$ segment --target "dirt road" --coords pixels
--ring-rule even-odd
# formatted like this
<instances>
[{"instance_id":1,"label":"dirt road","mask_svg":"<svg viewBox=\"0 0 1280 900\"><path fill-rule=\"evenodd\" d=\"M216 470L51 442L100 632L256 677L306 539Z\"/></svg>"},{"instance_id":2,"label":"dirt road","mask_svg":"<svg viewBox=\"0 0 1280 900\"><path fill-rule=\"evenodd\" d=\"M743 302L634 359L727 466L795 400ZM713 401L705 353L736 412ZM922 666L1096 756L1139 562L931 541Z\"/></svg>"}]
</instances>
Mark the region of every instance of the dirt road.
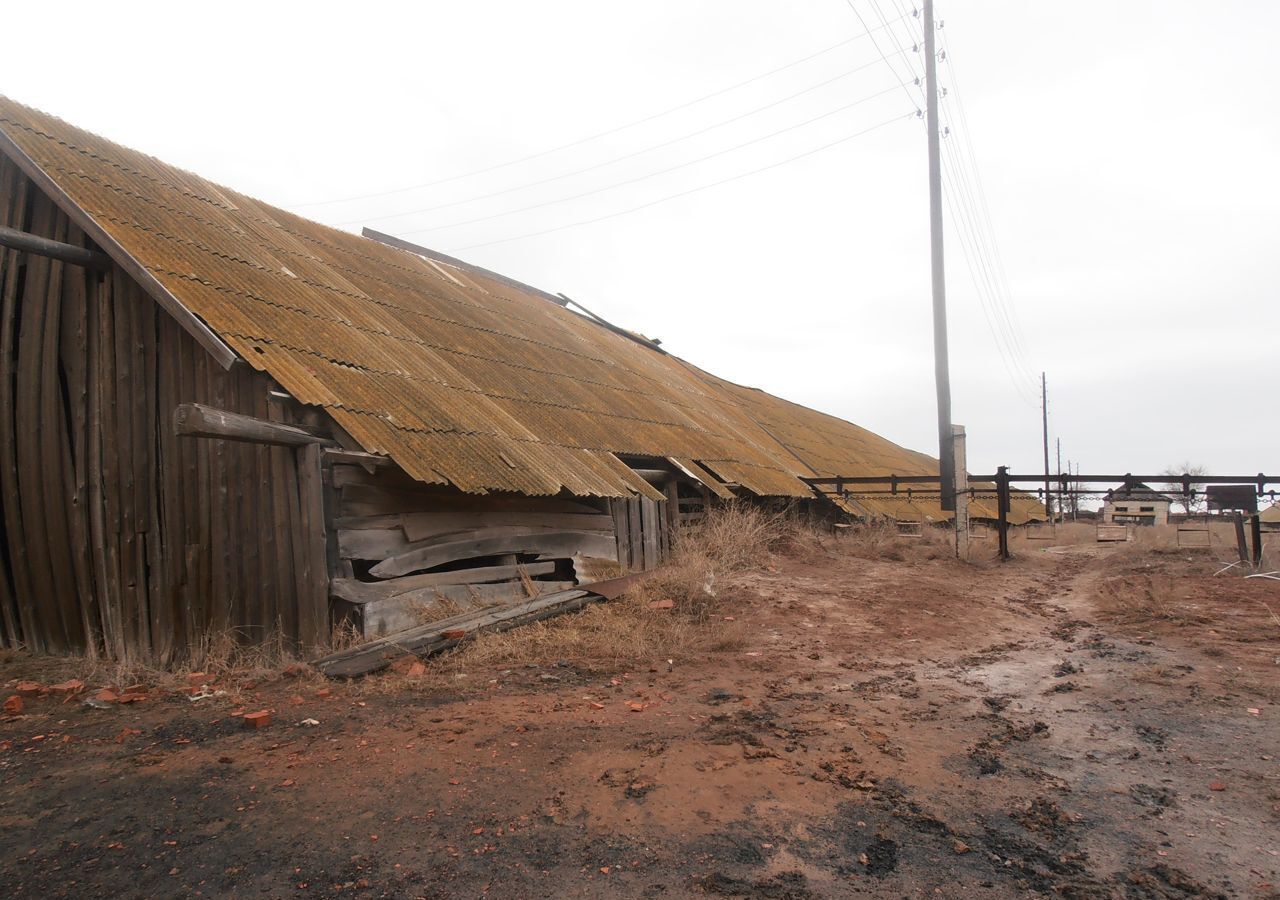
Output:
<instances>
[{"instance_id":1,"label":"dirt road","mask_svg":"<svg viewBox=\"0 0 1280 900\"><path fill-rule=\"evenodd\" d=\"M451 692L336 683L287 678L259 685L252 705L276 710L272 726L249 731L226 701L153 700L101 710L39 698L0 726L0 881L7 896L685 897L710 895L774 898L857 896L1280 897L1280 665L1280 619L1275 585L1210 576L1212 559L1169 555L1107 557L1090 548L1038 548L1007 565L962 566L950 561L783 560L741 584L733 617L747 644L694 660L657 661L625 671L585 671L572 663L468 671ZM1177 585L1181 606L1163 605L1162 585ZM0 674L9 686L23 674L20 659Z\"/></svg>"}]
</instances>

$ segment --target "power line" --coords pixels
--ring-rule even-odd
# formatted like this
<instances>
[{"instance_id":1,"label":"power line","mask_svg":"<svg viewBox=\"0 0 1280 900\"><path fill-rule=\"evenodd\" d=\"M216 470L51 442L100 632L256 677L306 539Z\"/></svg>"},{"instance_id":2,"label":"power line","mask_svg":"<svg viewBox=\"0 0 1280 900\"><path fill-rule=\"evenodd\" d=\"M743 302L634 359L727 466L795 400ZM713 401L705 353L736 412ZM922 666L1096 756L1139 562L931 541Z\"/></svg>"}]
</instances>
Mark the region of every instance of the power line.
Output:
<instances>
[{"instance_id":1,"label":"power line","mask_svg":"<svg viewBox=\"0 0 1280 900\"><path fill-rule=\"evenodd\" d=\"M951 77L955 105L958 112L959 127L976 188L977 205L988 233L993 256L1008 307L1007 311L1016 334L1025 348L1027 342L1014 306L1002 254L995 236L994 226L976 154L973 148L970 128L952 52L944 31L943 42L943 52L947 54Z\"/></svg>"},{"instance_id":2,"label":"power line","mask_svg":"<svg viewBox=\"0 0 1280 900\"><path fill-rule=\"evenodd\" d=\"M540 186L607 167L690 139L761 113L879 64L879 60L873 60L764 105L685 134L587 167L484 194L432 206L378 216L366 217L335 223L336 226L361 224L440 210L468 204Z\"/></svg>"},{"instance_id":3,"label":"power line","mask_svg":"<svg viewBox=\"0 0 1280 900\"><path fill-rule=\"evenodd\" d=\"M526 162L597 140L664 117L754 83L812 60L869 36L868 32L843 40L810 54L744 80L661 111L573 141L514 159L436 180L394 189L338 198L288 204L291 208L303 208L385 197L439 185L487 173Z\"/></svg>"},{"instance_id":4,"label":"power line","mask_svg":"<svg viewBox=\"0 0 1280 900\"><path fill-rule=\"evenodd\" d=\"M873 46L885 64L893 74L894 78L912 103L917 102L898 75L897 71L890 63L888 58L881 48L875 38L873 31L877 31L886 26L880 26L875 29L870 28L860 12L851 0L845 0L846 4L854 13L863 27L865 35L871 40Z\"/></svg>"},{"instance_id":5,"label":"power line","mask_svg":"<svg viewBox=\"0 0 1280 900\"><path fill-rule=\"evenodd\" d=\"M957 190L955 199L948 192L947 205L965 256L966 265L978 296L983 315L1007 373L1015 389L1024 400L1028 399L1027 389L1020 377L1031 377L1025 358L1025 351L995 281L986 243L987 237L975 220L977 215L968 180L967 169L953 141L942 141L949 155L950 181ZM901 54L914 83L923 95L920 76L899 41L897 31L883 11L878 0L869 0L897 53ZM900 0L891 0L900 16L892 22L900 23L913 49L920 47ZM852 0L845 0L852 7Z\"/></svg>"},{"instance_id":6,"label":"power line","mask_svg":"<svg viewBox=\"0 0 1280 900\"><path fill-rule=\"evenodd\" d=\"M501 239L488 241L457 248L459 252L540 236L607 220L639 211L676 199L716 187L789 164L871 133L896 122L915 117L916 111L882 121L878 124L779 161L714 182L676 193L633 207L601 216Z\"/></svg>"},{"instance_id":7,"label":"power line","mask_svg":"<svg viewBox=\"0 0 1280 900\"><path fill-rule=\"evenodd\" d=\"M894 91L896 87L890 87L805 120L721 150L653 172L569 196L537 203L514 209L445 224L407 231L403 234L420 234L479 223L584 198L660 176L751 146L848 110Z\"/></svg>"}]
</instances>

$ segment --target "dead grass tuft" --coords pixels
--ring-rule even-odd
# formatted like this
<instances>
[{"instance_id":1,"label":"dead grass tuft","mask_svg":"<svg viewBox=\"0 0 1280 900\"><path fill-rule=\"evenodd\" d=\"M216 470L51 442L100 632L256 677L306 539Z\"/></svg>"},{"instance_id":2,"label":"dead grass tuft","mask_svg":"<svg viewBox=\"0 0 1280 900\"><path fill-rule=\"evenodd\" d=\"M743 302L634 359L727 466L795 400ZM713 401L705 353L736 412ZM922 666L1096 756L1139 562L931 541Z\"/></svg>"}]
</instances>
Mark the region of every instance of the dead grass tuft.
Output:
<instances>
[{"instance_id":1,"label":"dead grass tuft","mask_svg":"<svg viewBox=\"0 0 1280 900\"><path fill-rule=\"evenodd\" d=\"M1206 624L1214 620L1193 599L1194 595L1187 583L1172 575L1153 574L1149 575L1124 575L1104 579L1099 582L1097 592L1099 607L1105 617L1119 624L1145 626L1160 622L1181 626Z\"/></svg>"}]
</instances>

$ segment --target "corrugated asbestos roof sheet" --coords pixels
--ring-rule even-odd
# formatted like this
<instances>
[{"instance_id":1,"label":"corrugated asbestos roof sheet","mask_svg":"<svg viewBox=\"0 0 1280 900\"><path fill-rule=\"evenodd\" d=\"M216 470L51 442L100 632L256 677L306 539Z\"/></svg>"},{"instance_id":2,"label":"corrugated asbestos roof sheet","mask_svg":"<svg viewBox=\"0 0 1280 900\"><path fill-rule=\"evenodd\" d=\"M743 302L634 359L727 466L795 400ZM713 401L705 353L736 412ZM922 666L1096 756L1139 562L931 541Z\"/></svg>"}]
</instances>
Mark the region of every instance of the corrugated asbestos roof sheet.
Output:
<instances>
[{"instance_id":1,"label":"corrugated asbestos roof sheet","mask_svg":"<svg viewBox=\"0 0 1280 900\"><path fill-rule=\"evenodd\" d=\"M162 285L252 366L266 371L297 399L323 408L368 451L386 454L421 482L452 484L465 491L618 496L653 491L614 454L685 458L705 467L722 480L763 495L810 496L799 475L937 471L932 460L838 419L717 379L669 355L658 353L541 297L472 271L460 270L280 210L0 97L0 129Z\"/></svg>"}]
</instances>

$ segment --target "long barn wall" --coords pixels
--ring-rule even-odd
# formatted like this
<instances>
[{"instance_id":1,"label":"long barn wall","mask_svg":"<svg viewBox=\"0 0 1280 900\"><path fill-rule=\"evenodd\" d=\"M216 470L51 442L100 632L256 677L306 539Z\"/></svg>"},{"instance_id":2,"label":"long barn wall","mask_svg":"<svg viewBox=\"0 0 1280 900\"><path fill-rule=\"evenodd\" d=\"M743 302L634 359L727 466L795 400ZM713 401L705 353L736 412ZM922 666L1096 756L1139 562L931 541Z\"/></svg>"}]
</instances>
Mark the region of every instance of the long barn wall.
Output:
<instances>
[{"instance_id":1,"label":"long barn wall","mask_svg":"<svg viewBox=\"0 0 1280 900\"><path fill-rule=\"evenodd\" d=\"M103 652L114 657L173 658L226 631L250 642L275 636L308 646L326 640L328 627L322 512L318 509L319 463L317 452L174 436L170 417L179 403L196 402L257 417L288 422L286 409L268 398L273 381L241 364L225 372L118 267L98 273L38 256L0 249L0 644L41 650ZM0 156L0 224L73 244L87 245L84 235L7 159Z\"/></svg>"}]
</instances>

